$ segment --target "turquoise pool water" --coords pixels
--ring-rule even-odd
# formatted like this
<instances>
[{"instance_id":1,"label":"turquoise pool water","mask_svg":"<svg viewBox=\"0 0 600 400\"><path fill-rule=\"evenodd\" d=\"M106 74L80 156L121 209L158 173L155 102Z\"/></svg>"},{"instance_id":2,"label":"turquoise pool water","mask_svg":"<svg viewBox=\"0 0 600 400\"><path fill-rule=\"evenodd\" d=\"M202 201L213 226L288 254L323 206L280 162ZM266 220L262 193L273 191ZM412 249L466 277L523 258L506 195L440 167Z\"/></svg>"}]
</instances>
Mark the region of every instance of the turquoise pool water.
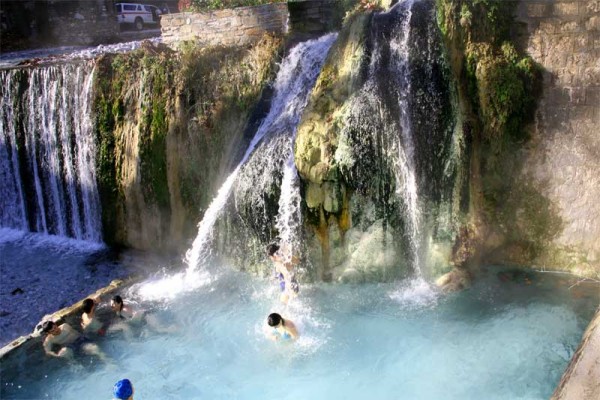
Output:
<instances>
[{"instance_id":1,"label":"turquoise pool water","mask_svg":"<svg viewBox=\"0 0 600 400\"><path fill-rule=\"evenodd\" d=\"M183 293L166 302L145 304L163 324L177 327L175 334L156 333L148 326L137 327L130 338L115 332L98 343L112 361L108 365L89 357L70 364L58 359L46 359L41 353L3 368L1 398L7 398L109 399L113 383L124 377L131 379L136 391L135 399L539 399L546 399L551 395L598 304L598 287L574 281L552 274L502 274L500 269L486 268L471 290L442 296L422 281L408 281L392 284L337 285L333 284L304 285L299 296L284 309L278 302L275 283L259 280L242 273L228 272L213 275L192 292ZM276 310L295 322L302 334L295 343L272 342L264 337L266 315Z\"/></svg>"}]
</instances>

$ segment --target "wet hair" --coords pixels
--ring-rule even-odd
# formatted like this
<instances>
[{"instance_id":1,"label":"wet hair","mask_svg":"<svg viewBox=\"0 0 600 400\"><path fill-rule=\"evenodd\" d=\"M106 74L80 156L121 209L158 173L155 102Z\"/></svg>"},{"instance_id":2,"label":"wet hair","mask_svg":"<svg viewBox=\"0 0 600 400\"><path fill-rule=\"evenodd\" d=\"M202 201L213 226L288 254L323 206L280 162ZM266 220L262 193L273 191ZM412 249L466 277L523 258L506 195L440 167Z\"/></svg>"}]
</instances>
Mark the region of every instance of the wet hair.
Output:
<instances>
[{"instance_id":1,"label":"wet hair","mask_svg":"<svg viewBox=\"0 0 600 400\"><path fill-rule=\"evenodd\" d=\"M268 245L266 249L269 256L273 256L280 248L280 246L276 243L272 243Z\"/></svg>"},{"instance_id":2,"label":"wet hair","mask_svg":"<svg viewBox=\"0 0 600 400\"><path fill-rule=\"evenodd\" d=\"M122 310L123 306L124 306L122 297L119 295L115 295L112 299L113 302L120 305L120 310Z\"/></svg>"},{"instance_id":3,"label":"wet hair","mask_svg":"<svg viewBox=\"0 0 600 400\"><path fill-rule=\"evenodd\" d=\"M274 327L278 326L280 323L284 325L284 321L280 314L276 313L271 313L268 317L267 321L269 326Z\"/></svg>"},{"instance_id":4,"label":"wet hair","mask_svg":"<svg viewBox=\"0 0 600 400\"><path fill-rule=\"evenodd\" d=\"M53 329L56 325L56 323L52 321L47 321L43 323L42 327L42 331L43 333L47 333Z\"/></svg>"},{"instance_id":5,"label":"wet hair","mask_svg":"<svg viewBox=\"0 0 600 400\"><path fill-rule=\"evenodd\" d=\"M83 301L83 312L87 314L89 314L92 310L95 305L95 303L93 299L87 298L84 300Z\"/></svg>"}]
</instances>

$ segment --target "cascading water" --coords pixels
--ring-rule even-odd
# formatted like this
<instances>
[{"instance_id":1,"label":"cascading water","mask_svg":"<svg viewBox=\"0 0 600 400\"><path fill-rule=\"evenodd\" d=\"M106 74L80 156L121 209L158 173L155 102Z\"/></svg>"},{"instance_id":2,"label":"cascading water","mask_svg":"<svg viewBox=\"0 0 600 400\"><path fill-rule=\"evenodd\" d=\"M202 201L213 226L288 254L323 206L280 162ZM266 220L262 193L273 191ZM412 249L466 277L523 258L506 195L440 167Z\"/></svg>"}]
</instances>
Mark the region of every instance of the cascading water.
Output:
<instances>
[{"instance_id":1,"label":"cascading water","mask_svg":"<svg viewBox=\"0 0 600 400\"><path fill-rule=\"evenodd\" d=\"M412 95L409 65L409 42L413 0L409 0L402 3L395 12L404 14L400 27L390 42L392 64L397 72L394 76L398 106L400 113L399 118L402 143L393 143L398 150L398 157L394 158L394 171L398 185L395 193L404 200L408 226L409 240L413 256L413 266L416 274L421 276L420 245L420 216L418 194L415 173L415 154L413 142L413 134L410 117L408 99Z\"/></svg>"},{"instance_id":2,"label":"cascading water","mask_svg":"<svg viewBox=\"0 0 600 400\"><path fill-rule=\"evenodd\" d=\"M274 94L269 112L260 125L244 156L236 168L230 175L220 189L218 195L211 203L199 225L198 234L191 248L185 256L189 267L192 271L205 261L210 253L209 245L211 241L214 224L225 206L233 186L237 204L242 198L245 204L255 210L263 210L263 216L267 214L263 193L270 191L273 185L280 186L281 173L285 162L291 158L294 137L300 117L330 47L335 40L337 34L329 34L318 39L298 44L283 61L274 84Z\"/></svg>"},{"instance_id":3,"label":"cascading water","mask_svg":"<svg viewBox=\"0 0 600 400\"><path fill-rule=\"evenodd\" d=\"M147 282L135 289L142 298L149 299L167 298L186 290L192 290L212 281L212 276L200 268L207 262L211 252L211 247L215 224L221 215L230 197L233 188L242 185L251 185L259 190L264 180L249 181L248 171L258 172L257 168L249 167L261 159L263 179L270 179L265 175L276 170L279 175L284 161L291 158L293 138L302 112L330 47L335 40L337 34L329 34L318 39L298 44L283 61L274 84L274 93L269 112L261 123L240 162L226 180L209 206L198 226L198 234L186 255L187 271L175 274L158 281ZM299 201L294 194L288 204ZM294 175L291 171L289 181L293 181Z\"/></svg>"},{"instance_id":4,"label":"cascading water","mask_svg":"<svg viewBox=\"0 0 600 400\"><path fill-rule=\"evenodd\" d=\"M356 210L353 215L353 223L360 231L350 233L350 240L362 236L360 243L351 243L351 248L363 248L363 253L371 251L379 257L372 269L361 267L367 262L360 252L354 251L344 263L334 265L336 276L342 276L347 271L361 271L363 275L371 274L370 270L379 271L374 279L390 279L411 270L417 279L424 275L424 260L427 250L424 245L430 223L436 216L440 199L447 195L446 174L445 166L450 153L452 134L447 117L451 112L448 88L445 78L445 64L435 23L434 2L406 0L397 4L389 11L375 14L371 21L365 42L367 61L363 65L365 78L361 86L347 101L344 123L340 133L336 160L344 181L352 190Z\"/></svg>"},{"instance_id":5,"label":"cascading water","mask_svg":"<svg viewBox=\"0 0 600 400\"><path fill-rule=\"evenodd\" d=\"M279 243L284 250L282 255L289 263L294 255L298 256L302 252L301 229L302 220L300 187L299 182L298 173L294 163L293 156L290 156L288 160L285 164L281 186L281 195L279 201L279 210L277 218L276 228L279 233Z\"/></svg>"},{"instance_id":6,"label":"cascading water","mask_svg":"<svg viewBox=\"0 0 600 400\"><path fill-rule=\"evenodd\" d=\"M0 226L70 237L82 240L101 242L101 211L95 176L95 146L91 108L91 96L94 70L92 62L81 63L49 66L31 69L17 69L0 71L0 78L4 84L1 89L0 118L2 140L0 152L0 164L2 168L3 195L0 199Z\"/></svg>"}]
</instances>

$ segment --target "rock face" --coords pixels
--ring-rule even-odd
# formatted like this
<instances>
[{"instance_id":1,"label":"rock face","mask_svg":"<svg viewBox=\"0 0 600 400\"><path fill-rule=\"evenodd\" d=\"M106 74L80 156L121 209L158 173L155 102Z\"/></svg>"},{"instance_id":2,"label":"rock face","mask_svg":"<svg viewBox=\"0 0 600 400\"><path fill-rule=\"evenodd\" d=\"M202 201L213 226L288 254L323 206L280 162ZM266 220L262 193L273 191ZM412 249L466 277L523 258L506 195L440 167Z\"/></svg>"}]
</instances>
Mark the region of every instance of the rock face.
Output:
<instances>
[{"instance_id":1,"label":"rock face","mask_svg":"<svg viewBox=\"0 0 600 400\"><path fill-rule=\"evenodd\" d=\"M550 400L567 400L596 399L600 397L600 309L598 309L595 315L584 333L582 340L567 369L563 375L560 382Z\"/></svg>"},{"instance_id":2,"label":"rock face","mask_svg":"<svg viewBox=\"0 0 600 400\"><path fill-rule=\"evenodd\" d=\"M212 49L189 48L178 53L163 47L147 46L142 50L122 55L106 57L99 61L95 107L97 115L96 129L99 144L98 171L99 189L103 206L104 237L108 243L143 250L180 251L186 247L186 240L195 235L195 227L229 169L229 161L236 156L236 149L244 139L244 130L250 112L259 99L270 74L280 41L268 37L253 46Z\"/></svg>"},{"instance_id":3,"label":"rock face","mask_svg":"<svg viewBox=\"0 0 600 400\"><path fill-rule=\"evenodd\" d=\"M457 87L459 116L463 120L457 122L467 134L470 165L467 222L464 227L473 234L463 236L470 242L461 244L461 235L456 236L455 250L464 248L462 262L468 267L482 263L509 264L570 271L582 275L598 277L600 273L598 257L600 226L597 222L600 215L598 180L600 143L597 126L599 119L600 100L598 94L598 2L573 0L503 2L492 8L487 4L453 0L441 0L438 4L438 20L444 34Z\"/></svg>"},{"instance_id":4,"label":"rock face","mask_svg":"<svg viewBox=\"0 0 600 400\"><path fill-rule=\"evenodd\" d=\"M295 150L295 162L302 181L311 250L309 257L316 268L317 279L350 281L354 282L392 279L419 268L422 250L421 238L428 234L425 227L436 218L440 203L447 199L452 186L446 184L455 173L451 155L452 132L448 125L449 101L436 28L432 22L433 2L422 2L418 4L400 4L387 12L378 14L356 13L348 19L322 70L298 129ZM431 156L431 148L436 148L437 155Z\"/></svg>"},{"instance_id":5,"label":"rock face","mask_svg":"<svg viewBox=\"0 0 600 400\"><path fill-rule=\"evenodd\" d=\"M548 199L562 225L560 232L550 240L545 249L533 262L541 266L559 269L567 269L579 274L600 277L600 178L600 64L600 1L595 0L567 1L533 1L521 0L517 12L517 19L523 26L517 37L523 47L544 70L544 85L542 98L536 114L536 123L532 130L532 139L526 148L523 176L534 187Z\"/></svg>"}]
</instances>

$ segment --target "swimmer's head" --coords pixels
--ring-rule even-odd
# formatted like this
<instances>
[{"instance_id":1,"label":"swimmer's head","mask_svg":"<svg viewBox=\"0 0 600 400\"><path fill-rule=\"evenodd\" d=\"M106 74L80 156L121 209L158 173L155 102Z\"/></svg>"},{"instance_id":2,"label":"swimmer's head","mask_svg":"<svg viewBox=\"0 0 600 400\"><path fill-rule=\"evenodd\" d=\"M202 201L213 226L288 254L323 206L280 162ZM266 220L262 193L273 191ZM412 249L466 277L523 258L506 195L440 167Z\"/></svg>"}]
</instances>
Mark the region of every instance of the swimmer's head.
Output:
<instances>
[{"instance_id":1,"label":"swimmer's head","mask_svg":"<svg viewBox=\"0 0 600 400\"><path fill-rule=\"evenodd\" d=\"M129 379L122 379L115 384L113 388L113 394L116 399L120 399L125 400L131 398L134 392L133 387Z\"/></svg>"},{"instance_id":2,"label":"swimmer's head","mask_svg":"<svg viewBox=\"0 0 600 400\"><path fill-rule=\"evenodd\" d=\"M276 313L273 313L269 315L267 321L269 326L273 327L277 327L281 322L282 324L283 319L280 314Z\"/></svg>"},{"instance_id":3,"label":"swimmer's head","mask_svg":"<svg viewBox=\"0 0 600 400\"><path fill-rule=\"evenodd\" d=\"M121 311L123 307L123 300L120 295L116 295L112 298L111 303L111 307L116 311Z\"/></svg>"},{"instance_id":4,"label":"swimmer's head","mask_svg":"<svg viewBox=\"0 0 600 400\"><path fill-rule=\"evenodd\" d=\"M48 333L52 331L55 327L57 327L56 323L53 321L46 321L42 326L42 332L44 333Z\"/></svg>"},{"instance_id":5,"label":"swimmer's head","mask_svg":"<svg viewBox=\"0 0 600 400\"><path fill-rule=\"evenodd\" d=\"M267 251L268 256L273 256L280 248L280 246L276 243L272 243L268 245L266 249Z\"/></svg>"},{"instance_id":6,"label":"swimmer's head","mask_svg":"<svg viewBox=\"0 0 600 400\"><path fill-rule=\"evenodd\" d=\"M83 306L82 308L84 313L89 314L93 309L95 305L95 303L93 299L87 298L84 300L83 301Z\"/></svg>"}]
</instances>

